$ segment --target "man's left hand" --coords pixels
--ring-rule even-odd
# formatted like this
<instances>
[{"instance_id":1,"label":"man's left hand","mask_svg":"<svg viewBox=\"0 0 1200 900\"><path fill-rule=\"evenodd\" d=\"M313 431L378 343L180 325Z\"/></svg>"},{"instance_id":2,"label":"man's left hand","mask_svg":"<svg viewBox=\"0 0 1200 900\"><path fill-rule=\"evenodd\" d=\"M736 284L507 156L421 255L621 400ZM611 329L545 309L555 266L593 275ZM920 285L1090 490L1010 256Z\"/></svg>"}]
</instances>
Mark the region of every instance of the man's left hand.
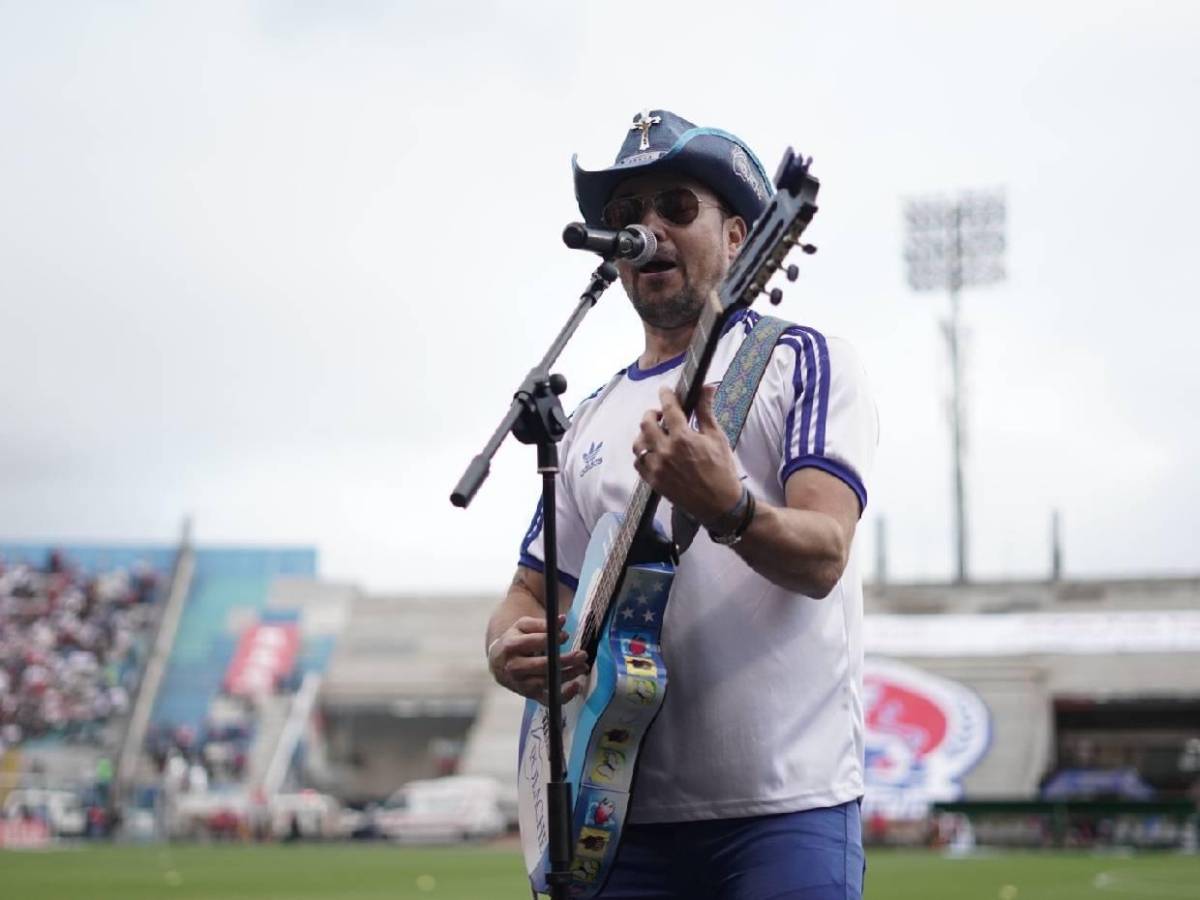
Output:
<instances>
[{"instance_id":1,"label":"man's left hand","mask_svg":"<svg viewBox=\"0 0 1200 900\"><path fill-rule=\"evenodd\" d=\"M712 410L716 386L704 386L696 410L697 429L692 428L673 390L666 386L659 390L661 410L650 410L642 418L639 435L633 445L636 471L658 493L692 515L701 524L711 523L732 509L741 497L742 489L730 445Z\"/></svg>"}]
</instances>

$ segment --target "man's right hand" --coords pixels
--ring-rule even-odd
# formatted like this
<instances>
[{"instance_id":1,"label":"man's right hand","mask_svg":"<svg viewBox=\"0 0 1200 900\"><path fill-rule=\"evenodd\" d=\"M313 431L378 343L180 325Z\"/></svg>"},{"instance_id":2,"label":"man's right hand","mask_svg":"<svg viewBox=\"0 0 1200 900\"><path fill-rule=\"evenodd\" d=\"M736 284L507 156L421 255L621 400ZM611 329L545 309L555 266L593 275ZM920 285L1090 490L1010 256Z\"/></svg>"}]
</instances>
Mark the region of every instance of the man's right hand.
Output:
<instances>
[{"instance_id":1,"label":"man's right hand","mask_svg":"<svg viewBox=\"0 0 1200 900\"><path fill-rule=\"evenodd\" d=\"M488 651L488 662L492 675L498 683L516 693L544 704L547 702L548 676L545 619L534 616L522 616L490 644ZM563 681L562 702L568 702L583 690L588 666L586 650L565 651L560 655ZM566 619L565 615L559 615L559 640L560 644L566 641L567 635L561 628Z\"/></svg>"}]
</instances>

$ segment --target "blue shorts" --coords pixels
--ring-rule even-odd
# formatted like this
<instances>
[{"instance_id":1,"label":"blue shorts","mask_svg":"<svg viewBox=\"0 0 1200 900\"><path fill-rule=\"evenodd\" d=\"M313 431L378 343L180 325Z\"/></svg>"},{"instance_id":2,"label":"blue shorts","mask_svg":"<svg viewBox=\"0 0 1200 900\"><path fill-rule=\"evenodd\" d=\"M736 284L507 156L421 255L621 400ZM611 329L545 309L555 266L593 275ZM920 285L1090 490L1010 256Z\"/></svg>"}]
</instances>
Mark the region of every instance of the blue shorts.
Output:
<instances>
[{"instance_id":1,"label":"blue shorts","mask_svg":"<svg viewBox=\"0 0 1200 900\"><path fill-rule=\"evenodd\" d=\"M758 817L625 826L611 876L599 897L603 900L861 900L865 869L859 802L851 801L840 806Z\"/></svg>"}]
</instances>

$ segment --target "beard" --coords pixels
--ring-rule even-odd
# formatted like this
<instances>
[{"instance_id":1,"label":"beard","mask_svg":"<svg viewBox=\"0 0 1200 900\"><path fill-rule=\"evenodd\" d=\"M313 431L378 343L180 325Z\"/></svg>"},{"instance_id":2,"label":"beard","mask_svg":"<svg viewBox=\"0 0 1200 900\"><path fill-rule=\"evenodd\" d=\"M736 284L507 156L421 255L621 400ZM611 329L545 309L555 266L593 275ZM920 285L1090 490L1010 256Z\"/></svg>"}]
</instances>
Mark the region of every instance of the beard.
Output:
<instances>
[{"instance_id":1,"label":"beard","mask_svg":"<svg viewBox=\"0 0 1200 900\"><path fill-rule=\"evenodd\" d=\"M632 304L640 318L647 324L653 327L666 330L673 329L695 324L704 305L704 297L698 293L688 281L676 294L647 300L635 288L628 291Z\"/></svg>"}]
</instances>

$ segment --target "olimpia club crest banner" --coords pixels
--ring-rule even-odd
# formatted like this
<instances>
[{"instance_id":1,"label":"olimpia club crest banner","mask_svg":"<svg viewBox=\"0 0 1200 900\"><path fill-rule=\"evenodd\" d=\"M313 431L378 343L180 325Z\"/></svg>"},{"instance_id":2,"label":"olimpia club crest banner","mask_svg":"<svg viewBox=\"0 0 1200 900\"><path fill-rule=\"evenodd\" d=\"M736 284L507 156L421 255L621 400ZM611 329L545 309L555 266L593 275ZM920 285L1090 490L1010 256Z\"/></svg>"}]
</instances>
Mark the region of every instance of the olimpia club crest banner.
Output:
<instances>
[{"instance_id":1,"label":"olimpia club crest banner","mask_svg":"<svg viewBox=\"0 0 1200 900\"><path fill-rule=\"evenodd\" d=\"M983 758L989 746L991 729L990 713L980 697L967 686L896 661L868 657L864 667L864 710L866 725L864 811L869 814L880 813L889 818L915 818L925 815L933 802L958 800L962 795L961 779Z\"/></svg>"}]
</instances>

